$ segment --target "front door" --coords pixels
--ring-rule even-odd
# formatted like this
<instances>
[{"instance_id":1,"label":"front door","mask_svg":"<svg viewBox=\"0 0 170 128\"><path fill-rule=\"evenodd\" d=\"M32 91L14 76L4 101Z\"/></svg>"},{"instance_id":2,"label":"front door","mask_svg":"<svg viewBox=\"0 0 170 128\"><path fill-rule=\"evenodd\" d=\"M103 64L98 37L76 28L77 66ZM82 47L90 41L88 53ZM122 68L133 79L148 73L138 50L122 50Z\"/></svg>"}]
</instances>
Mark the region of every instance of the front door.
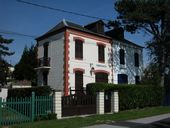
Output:
<instances>
[{"instance_id":1,"label":"front door","mask_svg":"<svg viewBox=\"0 0 170 128\"><path fill-rule=\"evenodd\" d=\"M128 76L125 74L118 74L118 84L128 84Z\"/></svg>"},{"instance_id":2,"label":"front door","mask_svg":"<svg viewBox=\"0 0 170 128\"><path fill-rule=\"evenodd\" d=\"M82 94L83 90L83 72L81 71L76 71L75 74L75 93L78 94Z\"/></svg>"}]
</instances>

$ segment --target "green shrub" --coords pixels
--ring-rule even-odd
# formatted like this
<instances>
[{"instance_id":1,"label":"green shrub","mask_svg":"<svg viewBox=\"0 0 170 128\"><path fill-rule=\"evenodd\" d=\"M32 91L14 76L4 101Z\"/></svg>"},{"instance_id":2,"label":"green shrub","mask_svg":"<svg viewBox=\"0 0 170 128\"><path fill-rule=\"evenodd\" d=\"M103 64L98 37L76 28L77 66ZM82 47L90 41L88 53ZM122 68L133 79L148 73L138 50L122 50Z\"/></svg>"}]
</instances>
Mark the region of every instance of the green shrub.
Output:
<instances>
[{"instance_id":1,"label":"green shrub","mask_svg":"<svg viewBox=\"0 0 170 128\"><path fill-rule=\"evenodd\" d=\"M37 86L39 87L25 88L13 88L8 90L8 98L15 97L31 97L33 91L34 93L35 91L35 96L47 96L51 94L52 90L49 86Z\"/></svg>"},{"instance_id":2,"label":"green shrub","mask_svg":"<svg viewBox=\"0 0 170 128\"><path fill-rule=\"evenodd\" d=\"M94 94L98 91L111 91L118 90L119 92L119 102L120 110L124 110L137 108L141 108L154 106L158 106L162 105L163 101L164 91L163 87L150 85L117 85L101 83L91 83L87 85L87 92L90 94Z\"/></svg>"},{"instance_id":3,"label":"green shrub","mask_svg":"<svg viewBox=\"0 0 170 128\"><path fill-rule=\"evenodd\" d=\"M48 120L58 119L57 118L56 119L57 115L53 113L49 113L51 114L38 116L35 118L35 121Z\"/></svg>"}]
</instances>

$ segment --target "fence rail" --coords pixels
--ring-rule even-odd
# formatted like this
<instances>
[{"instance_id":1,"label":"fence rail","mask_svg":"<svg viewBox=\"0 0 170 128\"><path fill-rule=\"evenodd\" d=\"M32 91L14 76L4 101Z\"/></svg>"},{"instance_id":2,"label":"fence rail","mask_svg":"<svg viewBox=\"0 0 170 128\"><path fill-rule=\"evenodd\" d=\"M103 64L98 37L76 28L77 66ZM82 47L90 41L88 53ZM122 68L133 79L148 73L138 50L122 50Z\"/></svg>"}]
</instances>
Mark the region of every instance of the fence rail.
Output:
<instances>
[{"instance_id":1,"label":"fence rail","mask_svg":"<svg viewBox=\"0 0 170 128\"><path fill-rule=\"evenodd\" d=\"M33 92L31 97L17 98L12 98L5 100L0 99L0 125L9 125L19 123L21 123L33 121L38 117L44 115L48 115L49 113L53 113L53 96L35 96L35 93Z\"/></svg>"}]
</instances>

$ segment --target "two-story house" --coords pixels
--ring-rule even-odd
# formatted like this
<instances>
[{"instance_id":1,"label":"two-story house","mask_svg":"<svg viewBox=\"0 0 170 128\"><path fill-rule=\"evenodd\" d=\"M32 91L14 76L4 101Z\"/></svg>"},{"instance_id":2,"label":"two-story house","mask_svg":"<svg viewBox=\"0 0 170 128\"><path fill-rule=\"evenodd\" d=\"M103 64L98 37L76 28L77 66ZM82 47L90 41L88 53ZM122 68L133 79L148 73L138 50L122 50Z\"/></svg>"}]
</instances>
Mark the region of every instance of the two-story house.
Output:
<instances>
[{"instance_id":1,"label":"two-story house","mask_svg":"<svg viewBox=\"0 0 170 128\"><path fill-rule=\"evenodd\" d=\"M112 83L112 70L111 66L112 66L110 59L111 59L111 45L112 41L111 37L105 36L104 33L103 22L99 21L95 23L88 25L84 27L64 20L49 31L40 37L37 38L38 50L38 55L39 65L37 69L38 77L38 85L49 85L55 89L64 90L64 95L68 95L70 89L80 90L85 87L87 83L96 82L107 82ZM92 31L88 29L94 30Z\"/></svg>"},{"instance_id":2,"label":"two-story house","mask_svg":"<svg viewBox=\"0 0 170 128\"><path fill-rule=\"evenodd\" d=\"M123 41L114 39L113 32L104 32L104 23L100 20L96 22L89 24L84 27L74 23L63 20L53 28L49 31L43 35L37 38L38 52L38 60L39 64L37 68L36 68L38 76L38 85L49 85L53 88L59 90L63 90L63 95L70 95L70 90L76 90L75 93L78 93L78 90L85 88L87 83L97 82L114 83L138 83L141 75L142 67L142 47L124 39ZM132 54L134 57L133 59Z\"/></svg>"}]
</instances>

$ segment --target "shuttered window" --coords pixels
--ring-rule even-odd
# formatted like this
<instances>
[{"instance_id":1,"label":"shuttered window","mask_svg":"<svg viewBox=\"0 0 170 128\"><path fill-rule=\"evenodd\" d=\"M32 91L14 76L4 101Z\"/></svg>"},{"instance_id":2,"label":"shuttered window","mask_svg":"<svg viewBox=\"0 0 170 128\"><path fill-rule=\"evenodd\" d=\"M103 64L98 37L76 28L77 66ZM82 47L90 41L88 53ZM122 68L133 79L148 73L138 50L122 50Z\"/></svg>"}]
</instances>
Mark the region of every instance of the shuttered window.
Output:
<instances>
[{"instance_id":1,"label":"shuttered window","mask_svg":"<svg viewBox=\"0 0 170 128\"><path fill-rule=\"evenodd\" d=\"M120 64L124 65L125 63L125 51L122 49L120 49L119 54Z\"/></svg>"},{"instance_id":2,"label":"shuttered window","mask_svg":"<svg viewBox=\"0 0 170 128\"><path fill-rule=\"evenodd\" d=\"M135 66L138 67L139 67L139 54L137 53L134 54Z\"/></svg>"},{"instance_id":3,"label":"shuttered window","mask_svg":"<svg viewBox=\"0 0 170 128\"><path fill-rule=\"evenodd\" d=\"M83 42L80 40L75 40L75 58L78 59L83 59Z\"/></svg>"},{"instance_id":4,"label":"shuttered window","mask_svg":"<svg viewBox=\"0 0 170 128\"><path fill-rule=\"evenodd\" d=\"M105 62L105 46L103 45L98 45L98 61L101 62Z\"/></svg>"},{"instance_id":5,"label":"shuttered window","mask_svg":"<svg viewBox=\"0 0 170 128\"><path fill-rule=\"evenodd\" d=\"M95 77L95 81L101 83L108 83L108 74L106 73L101 73L103 72L99 73L96 73Z\"/></svg>"}]
</instances>

